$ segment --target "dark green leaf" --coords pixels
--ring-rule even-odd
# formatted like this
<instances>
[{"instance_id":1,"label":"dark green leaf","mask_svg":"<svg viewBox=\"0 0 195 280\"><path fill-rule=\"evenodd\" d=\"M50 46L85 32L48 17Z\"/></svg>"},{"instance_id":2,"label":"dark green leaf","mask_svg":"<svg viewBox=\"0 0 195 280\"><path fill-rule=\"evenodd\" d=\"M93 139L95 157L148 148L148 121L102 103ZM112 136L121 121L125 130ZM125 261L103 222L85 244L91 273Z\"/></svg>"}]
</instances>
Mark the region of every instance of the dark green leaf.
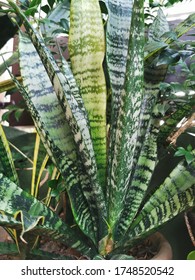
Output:
<instances>
[{"instance_id":1,"label":"dark green leaf","mask_svg":"<svg viewBox=\"0 0 195 280\"><path fill-rule=\"evenodd\" d=\"M168 65L177 63L180 59L180 56L178 52L171 49L166 49L161 52L156 65L158 66L161 65Z\"/></svg>"},{"instance_id":2,"label":"dark green leaf","mask_svg":"<svg viewBox=\"0 0 195 280\"><path fill-rule=\"evenodd\" d=\"M38 6L34 6L28 9L24 12L26 16L35 16L33 15L37 12Z\"/></svg>"},{"instance_id":3,"label":"dark green leaf","mask_svg":"<svg viewBox=\"0 0 195 280\"><path fill-rule=\"evenodd\" d=\"M176 151L174 155L177 156L185 156L186 152L186 150L182 147L178 147L178 150Z\"/></svg>"}]
</instances>

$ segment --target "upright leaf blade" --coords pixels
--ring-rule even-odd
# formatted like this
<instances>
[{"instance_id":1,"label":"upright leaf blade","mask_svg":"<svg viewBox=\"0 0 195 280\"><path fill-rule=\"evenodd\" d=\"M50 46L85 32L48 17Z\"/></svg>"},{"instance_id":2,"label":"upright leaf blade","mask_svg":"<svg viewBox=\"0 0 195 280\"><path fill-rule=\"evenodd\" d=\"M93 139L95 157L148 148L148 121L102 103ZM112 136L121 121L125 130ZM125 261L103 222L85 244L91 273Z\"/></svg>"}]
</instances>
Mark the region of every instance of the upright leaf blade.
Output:
<instances>
[{"instance_id":1,"label":"upright leaf blade","mask_svg":"<svg viewBox=\"0 0 195 280\"><path fill-rule=\"evenodd\" d=\"M134 0L127 1L125 0L113 1L115 0L105 0L108 12L108 17L106 39L106 56L111 86L112 94L112 126L116 126L116 122L118 115L119 109L121 102L120 98L122 89L123 89L125 80L126 72L126 67L128 50L131 20L132 12L133 8Z\"/></svg>"},{"instance_id":2,"label":"upright leaf blade","mask_svg":"<svg viewBox=\"0 0 195 280\"><path fill-rule=\"evenodd\" d=\"M127 63L127 69L124 88L122 91L121 100L121 106L119 112L115 137L115 143L113 151L112 149L113 156L110 179L109 216L109 224L113 227L122 210L125 196L129 182L133 161L133 157L136 145L138 133L137 127L139 123L141 103L143 96L143 54L144 37L143 14L143 1L136 1L134 3L131 28Z\"/></svg>"},{"instance_id":3,"label":"upright leaf blade","mask_svg":"<svg viewBox=\"0 0 195 280\"><path fill-rule=\"evenodd\" d=\"M125 199L124 208L120 218L119 218L117 226L115 230L114 237L115 240L119 240L122 234L124 236L127 230L130 226L138 211L140 207L142 201L148 188L154 169L156 165L157 155L157 141L156 141L158 134L159 129L158 121L154 121L152 120L145 135L145 140L142 146L138 160L137 164L135 165L135 169L133 174L132 179L128 187L127 193Z\"/></svg>"},{"instance_id":4,"label":"upright leaf blade","mask_svg":"<svg viewBox=\"0 0 195 280\"><path fill-rule=\"evenodd\" d=\"M90 203L94 213L96 212L96 217L99 231L101 237L106 234L107 230L106 225L104 222L107 214L104 196L100 185L97 179L97 167L96 162L94 156L94 152L89 129L88 125L88 121L86 118L85 109L80 99L79 101L72 93L67 79L60 70L47 47L45 46L44 42L37 31L32 27L28 20L17 5L12 1L8 0L9 3L13 8L16 13L22 21L37 51L38 52L48 74L61 105L63 108L66 120L71 129L77 148L89 180L90 180L90 191L88 191L88 195L87 199L91 200L95 203Z\"/></svg>"},{"instance_id":5,"label":"upright leaf blade","mask_svg":"<svg viewBox=\"0 0 195 280\"><path fill-rule=\"evenodd\" d=\"M102 185L105 191L106 171L106 87L104 74L102 65L105 51L104 32L100 9L98 0L90 0L92 1L84 0L81 1L77 0L72 0L71 3L70 24L69 41L69 48L71 63L71 67L77 83L79 87L81 95L83 99L85 107L88 113L96 161L97 161L98 174Z\"/></svg>"},{"instance_id":6,"label":"upright leaf blade","mask_svg":"<svg viewBox=\"0 0 195 280\"><path fill-rule=\"evenodd\" d=\"M62 174L65 180L65 182L72 206L74 216L82 230L94 240L94 230L95 225L92 224L91 215L86 200L87 195L83 196L83 192L81 189L81 184L84 191L88 189L89 181L84 174L81 173L81 164L76 152L76 146L69 126L64 116L64 112L54 91L48 76L45 72L44 67L34 47L29 39L21 33L20 36L19 48L21 72L23 77L23 83L27 91L22 91L29 108L47 151ZM29 61L31 61L31 67L29 67ZM34 60L36 64L33 63Z\"/></svg>"},{"instance_id":7,"label":"upright leaf blade","mask_svg":"<svg viewBox=\"0 0 195 280\"><path fill-rule=\"evenodd\" d=\"M122 91L124 87L126 71L129 40L132 12L134 0L127 1L125 0L113 1L115 0L105 0L108 12L108 18L106 32L106 59L109 77L111 89L111 123L109 141L109 147L110 151L108 154L108 178L110 178L111 169L111 165L113 160L113 148L114 150L116 128L120 105L121 105L121 99ZM110 179L108 179L108 184L107 195L109 200Z\"/></svg>"},{"instance_id":8,"label":"upright leaf blade","mask_svg":"<svg viewBox=\"0 0 195 280\"><path fill-rule=\"evenodd\" d=\"M148 34L149 41L153 41L153 42L157 41L161 41L162 39L162 37L165 33L170 31L169 25L165 15L164 14L161 8L159 8L157 15L154 20L149 29Z\"/></svg>"}]
</instances>

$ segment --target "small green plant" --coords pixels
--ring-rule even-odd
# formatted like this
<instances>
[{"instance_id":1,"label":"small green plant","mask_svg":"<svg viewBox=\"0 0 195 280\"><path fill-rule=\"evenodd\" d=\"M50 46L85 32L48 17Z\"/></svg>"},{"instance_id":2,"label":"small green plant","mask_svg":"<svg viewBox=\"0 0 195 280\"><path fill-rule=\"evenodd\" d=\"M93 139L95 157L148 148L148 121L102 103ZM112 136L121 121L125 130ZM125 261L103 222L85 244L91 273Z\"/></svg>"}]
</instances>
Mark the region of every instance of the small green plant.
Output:
<instances>
[{"instance_id":1,"label":"small green plant","mask_svg":"<svg viewBox=\"0 0 195 280\"><path fill-rule=\"evenodd\" d=\"M193 154L193 150L191 145L188 145L186 149L182 147L178 147L176 153L175 151L175 156L179 157L181 156L185 157L186 162L189 164L194 161L195 155Z\"/></svg>"},{"instance_id":2,"label":"small green plant","mask_svg":"<svg viewBox=\"0 0 195 280\"><path fill-rule=\"evenodd\" d=\"M57 64L43 38L40 28L36 30L19 7L13 1L8 0L12 14L15 13L23 23L27 33L19 31L19 56L22 84L10 73L13 80L23 96L30 111L36 128L51 160L59 171L63 180L59 191L67 191L75 224L74 228L65 222L46 204L39 200L34 194L24 191L18 179L11 155L3 135L1 146L1 162L5 169L0 176L0 224L11 231L16 238L21 257L31 258L37 245L37 236L47 236L77 250L88 259L131 259L127 252L136 244L157 230L168 221L195 204L195 194L194 175L195 159L191 160L188 165L183 159L160 185L149 191L151 179L158 161L158 150L159 138L169 132L169 123L163 124L164 130L159 125L166 106L159 106L159 85L164 79L168 67L167 63L157 63L162 52L168 49L174 40L161 9L149 30L147 44L144 43L144 1L105 0L109 19L103 24L99 0L72 0L70 6L70 26L68 42L70 60L66 61L59 51L61 64ZM173 30L178 38L195 24L194 14ZM179 114L169 116L176 126L184 114L182 110ZM111 103L107 102L107 93L111 93ZM58 5L70 3L65 1Z\"/></svg>"}]
</instances>

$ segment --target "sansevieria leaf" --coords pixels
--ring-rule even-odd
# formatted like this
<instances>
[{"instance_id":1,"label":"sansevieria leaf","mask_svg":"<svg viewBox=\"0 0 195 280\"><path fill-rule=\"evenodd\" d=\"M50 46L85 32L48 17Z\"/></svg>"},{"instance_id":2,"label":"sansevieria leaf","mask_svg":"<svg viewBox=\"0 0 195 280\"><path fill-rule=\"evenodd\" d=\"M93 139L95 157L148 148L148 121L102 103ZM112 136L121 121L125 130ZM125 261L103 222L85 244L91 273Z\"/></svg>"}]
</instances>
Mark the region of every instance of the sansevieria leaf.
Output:
<instances>
[{"instance_id":1,"label":"sansevieria leaf","mask_svg":"<svg viewBox=\"0 0 195 280\"><path fill-rule=\"evenodd\" d=\"M124 243L129 243L131 239L143 237L147 232L154 231L156 227L158 227L172 218L182 211L186 208L192 207L195 203L195 195L194 176L195 164L194 160L191 164L187 165L182 162L176 166L170 174L160 186L156 190L149 198L145 203L142 209L139 210L139 213L125 235L120 241L118 245Z\"/></svg>"},{"instance_id":2,"label":"sansevieria leaf","mask_svg":"<svg viewBox=\"0 0 195 280\"><path fill-rule=\"evenodd\" d=\"M105 42L103 24L98 0L90 0L92 1L84 0L72 0L71 3L70 24L69 41L69 48L71 63L71 67L80 91L85 106L88 113L93 143L98 170L98 176L105 191L106 171L106 87L104 74L102 65L105 52Z\"/></svg>"},{"instance_id":3,"label":"sansevieria leaf","mask_svg":"<svg viewBox=\"0 0 195 280\"><path fill-rule=\"evenodd\" d=\"M113 152L115 142L115 138L116 128L120 105L121 105L121 100L122 90L124 87L126 71L128 50L129 42L130 29L131 25L132 12L134 0L127 1L125 0L121 0L117 1L113 0L106 0L106 4L108 12L108 18L106 32L106 59L109 77L111 89L111 121L109 141L110 151L108 154L108 186L111 184L110 180L111 166L113 158L114 153ZM109 198L109 191L110 187L108 187L107 191L107 195Z\"/></svg>"},{"instance_id":4,"label":"sansevieria leaf","mask_svg":"<svg viewBox=\"0 0 195 280\"><path fill-rule=\"evenodd\" d=\"M141 203L144 197L149 185L154 169L156 165L157 157L157 138L159 129L159 125L157 120L152 120L145 135L145 140L142 146L137 164L136 164L134 172L126 194L124 207L120 218L118 221L117 232L115 228L114 238L118 241L121 237L121 235L125 235L125 233L130 226L138 211Z\"/></svg>"},{"instance_id":5,"label":"sansevieria leaf","mask_svg":"<svg viewBox=\"0 0 195 280\"><path fill-rule=\"evenodd\" d=\"M1 174L0 175L0 211L10 215L14 216L20 211L28 214L25 215L26 219L27 217L28 225L26 224L24 228L28 229L30 224L33 232L33 227L31 226L34 222L34 218L39 217L44 217L44 221L42 225L38 225L35 221L34 228L34 234L39 235L40 232L43 235L47 233L52 239L56 240L60 240L60 242L72 247L87 255L92 255L97 253L91 245L85 243L82 239L84 235L77 233L66 224L52 211L47 207L32 196L17 186L17 185ZM10 227L11 220L7 221L7 223ZM28 220L32 218L32 223ZM16 227L18 228L18 223L16 223ZM25 222L24 218L21 222ZM5 224L6 226L6 219Z\"/></svg>"},{"instance_id":6,"label":"sansevieria leaf","mask_svg":"<svg viewBox=\"0 0 195 280\"><path fill-rule=\"evenodd\" d=\"M88 189L89 181L84 174L80 175L81 166L79 165L80 161L76 153L76 146L69 126L64 117L64 113L57 97L54 91L48 76L45 72L41 61L34 47L29 39L21 33L19 47L21 72L24 79L23 83L25 86L25 92L23 91L23 95L28 104L36 125L49 155L52 155L53 162L56 164L65 180L65 184L67 185L67 189L73 208L73 215L83 231L91 236L94 241L94 230L88 205L81 189L81 181L83 190ZM29 62L30 58L32 61L31 67L29 67ZM33 61L36 61L36 63L33 68ZM38 85L36 82L36 77L39 81ZM78 213L78 203L80 206Z\"/></svg>"},{"instance_id":7,"label":"sansevieria leaf","mask_svg":"<svg viewBox=\"0 0 195 280\"><path fill-rule=\"evenodd\" d=\"M138 127L140 115L140 111L143 95L143 59L144 53L143 49L144 43L143 9L143 1L135 1L134 3L132 15L132 22L130 30L130 36L128 53L127 64L127 68L124 87L121 93L121 104L119 112L115 137L115 144L112 151L113 157L111 168L109 203L109 224L113 227L124 206L124 201L131 173L133 162L133 157L136 145L138 134Z\"/></svg>"},{"instance_id":8,"label":"sansevieria leaf","mask_svg":"<svg viewBox=\"0 0 195 280\"><path fill-rule=\"evenodd\" d=\"M69 127L71 128L71 132L73 135L74 141L80 156L86 173L90 182L90 188L86 197L86 199L90 201L90 206L92 210L97 221L99 231L100 235L104 235L107 230L104 221L106 217L106 207L104 198L101 186L97 179L97 167L94 155L93 147L91 139L89 130L88 121L85 116L85 108L79 103L77 98L72 93L67 79L60 70L51 54L49 50L45 45L43 40L39 34L30 24L28 20L17 5L12 1L8 0L8 1L22 21L44 65L48 75L51 81L57 96L63 109L65 118Z\"/></svg>"},{"instance_id":9,"label":"sansevieria leaf","mask_svg":"<svg viewBox=\"0 0 195 280\"><path fill-rule=\"evenodd\" d=\"M148 213L144 216L142 218L136 226L128 232L124 238L117 244L117 249L113 250L113 254L118 253L116 252L121 252L121 249L126 247L127 251L129 247L131 247L145 238L151 234L155 231L162 225L175 217L180 213L188 209L189 209L195 205L195 199L194 201L195 193L195 186L193 186L188 188L188 189L184 191L174 195L164 202L153 208L153 210Z\"/></svg>"}]
</instances>

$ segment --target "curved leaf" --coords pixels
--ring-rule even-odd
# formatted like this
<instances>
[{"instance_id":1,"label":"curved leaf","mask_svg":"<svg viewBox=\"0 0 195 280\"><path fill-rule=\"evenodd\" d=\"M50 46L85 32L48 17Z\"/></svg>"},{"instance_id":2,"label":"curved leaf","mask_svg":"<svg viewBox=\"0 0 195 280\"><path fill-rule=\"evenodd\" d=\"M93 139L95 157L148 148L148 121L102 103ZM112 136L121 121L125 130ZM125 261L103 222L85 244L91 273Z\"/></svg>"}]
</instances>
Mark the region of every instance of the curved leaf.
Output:
<instances>
[{"instance_id":1,"label":"curved leaf","mask_svg":"<svg viewBox=\"0 0 195 280\"><path fill-rule=\"evenodd\" d=\"M68 84L67 79L59 69L55 61L52 57L50 52L44 43L42 39L36 30L31 26L29 22L25 16L21 11L17 5L10 0L8 0L9 3L15 11L18 16L23 20L25 27L34 45L42 60L49 77L52 83L57 96L63 109L65 118L69 127L70 127L80 156L87 175L90 182L90 190L86 199L90 201L90 205L93 210L94 217L96 218L100 235L105 235L105 225L104 220L107 212L104 198L102 190L100 185L97 179L97 167L94 156L94 152L89 130L88 121L86 117L85 109L83 105L81 107L82 101L81 97L78 101L78 96L75 97L72 93Z\"/></svg>"},{"instance_id":2,"label":"curved leaf","mask_svg":"<svg viewBox=\"0 0 195 280\"><path fill-rule=\"evenodd\" d=\"M76 232L72 229L66 224L53 212L47 207L29 194L27 193L17 186L7 178L0 174L0 210L7 214L14 216L18 213L18 211L25 213L28 219L19 223L21 226L23 222L25 227L25 228L29 230L29 226L26 227L26 222L27 220L32 232L37 235L41 234L42 236L46 234L55 240L59 240L60 242L78 250L82 253L91 256L97 254L96 250L84 241L85 240L84 236L80 232ZM44 221L43 225L38 225L36 221L39 216L44 216ZM16 226L19 227L17 222ZM5 227L5 222L3 224Z\"/></svg>"},{"instance_id":3,"label":"curved leaf","mask_svg":"<svg viewBox=\"0 0 195 280\"><path fill-rule=\"evenodd\" d=\"M135 225L126 233L125 237L121 239L118 243L116 249L111 253L121 252L121 248L127 248L131 247L145 238L157 230L160 226L169 221L180 213L190 208L195 205L195 185L182 192L177 193L171 197L167 200L161 203L160 200L157 206L154 206L152 210L142 215L141 219L136 219Z\"/></svg>"},{"instance_id":4,"label":"curved leaf","mask_svg":"<svg viewBox=\"0 0 195 280\"><path fill-rule=\"evenodd\" d=\"M25 89L17 83L16 84L27 103L28 107L35 122L37 129L49 155L62 174L63 175L72 206L74 217L81 229L95 241L94 230L97 231L92 222L91 214L89 210L89 206L87 205L86 196L84 197L81 187L88 190L89 180L81 171L80 160L77 156L73 136L64 116L63 110L52 87L51 83L39 58L39 57L29 39L20 33L20 40L19 47L21 72L24 79L23 84L25 85ZM30 68L29 66L29 59L33 60ZM37 63L33 66L33 62Z\"/></svg>"}]
</instances>

